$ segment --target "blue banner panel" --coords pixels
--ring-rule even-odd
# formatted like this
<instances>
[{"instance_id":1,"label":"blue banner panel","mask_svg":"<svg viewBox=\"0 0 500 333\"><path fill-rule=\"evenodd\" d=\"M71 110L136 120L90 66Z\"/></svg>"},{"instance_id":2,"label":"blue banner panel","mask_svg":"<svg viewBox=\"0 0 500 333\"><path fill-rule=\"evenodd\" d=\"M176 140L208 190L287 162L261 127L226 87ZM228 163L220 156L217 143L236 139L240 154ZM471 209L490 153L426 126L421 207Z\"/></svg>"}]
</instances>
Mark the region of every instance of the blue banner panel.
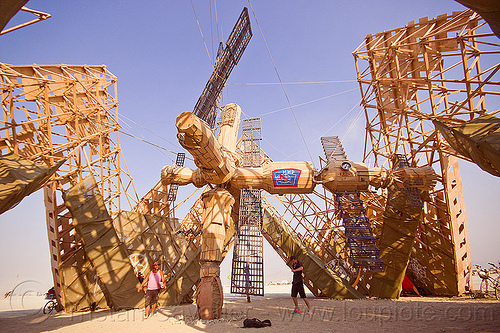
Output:
<instances>
[{"instance_id":1,"label":"blue banner panel","mask_svg":"<svg viewBox=\"0 0 500 333\"><path fill-rule=\"evenodd\" d=\"M274 185L276 187L296 187L298 186L298 182L301 172L301 170L295 169L281 169L277 170L273 170L272 174Z\"/></svg>"}]
</instances>

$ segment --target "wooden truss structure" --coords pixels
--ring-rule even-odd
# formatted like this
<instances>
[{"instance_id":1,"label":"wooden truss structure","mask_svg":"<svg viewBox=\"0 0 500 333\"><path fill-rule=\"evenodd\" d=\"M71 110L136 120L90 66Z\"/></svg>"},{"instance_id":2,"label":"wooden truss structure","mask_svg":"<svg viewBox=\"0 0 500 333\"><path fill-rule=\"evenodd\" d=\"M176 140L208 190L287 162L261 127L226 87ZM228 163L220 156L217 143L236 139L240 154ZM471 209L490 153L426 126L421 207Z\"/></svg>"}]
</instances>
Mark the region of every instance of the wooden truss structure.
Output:
<instances>
[{"instance_id":1,"label":"wooden truss structure","mask_svg":"<svg viewBox=\"0 0 500 333\"><path fill-rule=\"evenodd\" d=\"M335 195L323 188L310 194L269 195L263 192L262 204L265 211L270 215L283 221L294 234L318 257L324 262L326 267L339 277L346 280L362 294L367 295L369 291L369 279L373 272L354 268L348 256L349 252L343 225L336 202ZM385 198L368 193L362 193L363 199L371 225L375 228L375 234L379 233L378 229L383 224L381 212L385 206ZM286 263L289 257L275 245L271 238L264 232L264 236ZM305 283L311 292L317 296L325 296L306 276Z\"/></svg>"},{"instance_id":2,"label":"wooden truss structure","mask_svg":"<svg viewBox=\"0 0 500 333\"><path fill-rule=\"evenodd\" d=\"M364 160L377 166L388 165L396 153L407 155L412 166L428 165L434 168L440 179L424 208L424 215L419 227L417 240L413 248L409 269L428 290L439 295L459 295L468 287L471 270L470 247L461 181L456 152L452 149L433 126L432 120L436 119L451 125L463 123L486 113L495 114L499 112L498 103L500 92L500 45L498 39L489 30L480 16L471 10L441 16L434 19L423 18L404 27L367 36L362 44L353 52L367 125Z\"/></svg>"},{"instance_id":3,"label":"wooden truss structure","mask_svg":"<svg viewBox=\"0 0 500 333\"><path fill-rule=\"evenodd\" d=\"M0 151L2 155L13 152L36 163L51 165L62 159L67 159L53 177L53 181L44 187L44 195L52 271L57 296L61 305L61 265L69 267L77 264L90 270L82 247L82 243L71 223L71 215L64 204L60 195L90 174L95 178L107 209L114 217L121 209L121 200L127 200L131 204L137 201L136 197L129 196L128 193L135 193L129 174L122 158L118 135L120 126L118 122L116 91L116 78L103 66L44 65L16 66L0 64L0 93L3 116L1 123Z\"/></svg>"}]
</instances>

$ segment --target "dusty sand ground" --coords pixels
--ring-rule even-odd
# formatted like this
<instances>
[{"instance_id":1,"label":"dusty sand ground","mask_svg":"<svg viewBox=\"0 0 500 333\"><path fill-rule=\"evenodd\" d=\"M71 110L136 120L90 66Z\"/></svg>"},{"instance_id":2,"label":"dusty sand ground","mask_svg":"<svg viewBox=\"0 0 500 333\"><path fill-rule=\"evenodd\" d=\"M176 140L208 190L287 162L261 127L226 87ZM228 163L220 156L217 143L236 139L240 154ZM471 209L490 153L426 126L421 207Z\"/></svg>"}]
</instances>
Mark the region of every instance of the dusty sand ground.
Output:
<instances>
[{"instance_id":1,"label":"dusty sand ground","mask_svg":"<svg viewBox=\"0 0 500 333\"><path fill-rule=\"evenodd\" d=\"M312 306L315 311L313 315L290 315L293 305L288 293L289 286L273 286L266 289L266 297L253 297L251 303L246 303L246 299L241 297L226 295L222 318L214 321L201 321L196 318L196 306L192 304L168 307L160 307L154 316L146 320L142 318L143 310L112 312L108 310L71 314L62 313L47 315L42 314L40 308L45 302L42 297L25 297L21 299L0 299L0 332L7 332L122 332L156 332L166 330L170 332L252 332L256 331L271 332L395 332L500 332L500 301L493 299L472 299L468 297L454 298L404 297L397 301L365 299L361 300L340 300L309 298ZM241 329L244 318L270 319L273 327ZM305 304L300 300L301 309L305 310Z\"/></svg>"}]
</instances>

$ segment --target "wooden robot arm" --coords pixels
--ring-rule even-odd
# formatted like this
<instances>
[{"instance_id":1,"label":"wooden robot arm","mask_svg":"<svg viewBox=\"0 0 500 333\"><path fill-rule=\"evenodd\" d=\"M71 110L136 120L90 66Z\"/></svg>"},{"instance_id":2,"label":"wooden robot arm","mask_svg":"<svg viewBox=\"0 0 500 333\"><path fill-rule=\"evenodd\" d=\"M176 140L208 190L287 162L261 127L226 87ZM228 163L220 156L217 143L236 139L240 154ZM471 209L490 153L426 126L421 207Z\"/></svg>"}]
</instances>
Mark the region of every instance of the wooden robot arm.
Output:
<instances>
[{"instance_id":1,"label":"wooden robot arm","mask_svg":"<svg viewBox=\"0 0 500 333\"><path fill-rule=\"evenodd\" d=\"M382 168L369 168L363 163L358 163L346 160L332 160L319 172L315 178L316 182L321 183L329 190L333 193L347 191L347 192L362 191L367 191L370 185L376 188L386 188L391 181L395 181L399 187L412 187L427 190L431 189L435 186L437 178L436 174L432 168L428 166L422 167L405 167L392 171Z\"/></svg>"},{"instance_id":2,"label":"wooden robot arm","mask_svg":"<svg viewBox=\"0 0 500 333\"><path fill-rule=\"evenodd\" d=\"M234 162L230 157L225 155L222 146L218 141L210 127L203 121L191 112L183 112L176 118L176 124L178 131L178 139L181 145L193 156L195 164L208 182L214 184L219 184L226 183L233 175L235 168Z\"/></svg>"}]
</instances>

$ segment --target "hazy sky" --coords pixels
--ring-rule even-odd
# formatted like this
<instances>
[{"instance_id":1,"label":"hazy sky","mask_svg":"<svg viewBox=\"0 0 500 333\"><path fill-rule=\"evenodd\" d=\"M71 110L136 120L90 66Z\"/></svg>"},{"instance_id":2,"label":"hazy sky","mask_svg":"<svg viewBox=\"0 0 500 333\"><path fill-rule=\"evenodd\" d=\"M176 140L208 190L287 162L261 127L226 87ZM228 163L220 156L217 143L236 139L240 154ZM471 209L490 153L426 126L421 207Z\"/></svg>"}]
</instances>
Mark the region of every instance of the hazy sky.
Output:
<instances>
[{"instance_id":1,"label":"hazy sky","mask_svg":"<svg viewBox=\"0 0 500 333\"><path fill-rule=\"evenodd\" d=\"M176 139L175 118L180 112L192 110L212 70L211 64L190 1L109 1L31 0L26 6L52 14L50 19L0 37L0 62L11 64L74 64L105 65L118 79L119 112L124 130L173 151L182 151ZM364 141L364 116L357 121L350 132L346 132L359 110L360 95L352 53L362 42L365 35L404 26L410 21L465 9L453 0L307 1L274 1L252 0L252 6L283 82L320 82L324 83L285 85L286 91L296 115L315 164L323 153L319 137L327 135L340 135L349 159L362 161ZM245 117L262 117L263 137L262 148L275 160L310 160L280 85L253 83L277 83L278 79L255 18L250 10L250 15L254 36L228 81L223 96L223 104L234 102L241 106ZM42 192L32 195L12 210L0 216L1 241L0 246L0 292L10 289L18 273L20 280L35 279L50 287L51 279L47 237ZM499 220L497 207L500 196L500 179L487 174L473 164L461 162L473 264L499 260L500 244L496 238ZM218 41L225 41L241 11L250 2L241 0L192 0L211 59L216 52ZM120 142L138 193L141 197L159 178L161 166L172 163L175 155L122 135ZM288 271L270 247L266 245L265 274L275 280L290 278ZM226 261L221 275L226 278L230 271ZM27 17L18 14L8 26ZM350 111L341 124L331 127Z\"/></svg>"}]
</instances>

